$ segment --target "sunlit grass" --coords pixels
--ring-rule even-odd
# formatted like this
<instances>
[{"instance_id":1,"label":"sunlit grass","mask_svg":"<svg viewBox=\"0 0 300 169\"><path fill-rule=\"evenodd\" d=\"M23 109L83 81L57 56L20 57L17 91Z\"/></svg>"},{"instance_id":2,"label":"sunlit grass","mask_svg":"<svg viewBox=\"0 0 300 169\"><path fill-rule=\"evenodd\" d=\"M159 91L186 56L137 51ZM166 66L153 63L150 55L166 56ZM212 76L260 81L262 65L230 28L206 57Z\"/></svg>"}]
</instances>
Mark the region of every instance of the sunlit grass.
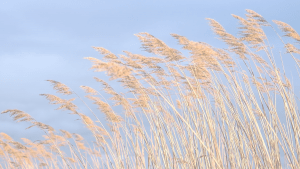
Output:
<instances>
[{"instance_id":1,"label":"sunlit grass","mask_svg":"<svg viewBox=\"0 0 300 169\"><path fill-rule=\"evenodd\" d=\"M216 48L204 42L195 42L176 34L171 34L184 49L190 52L190 56L185 56L178 50L170 47L162 41L147 33L136 34L142 44L143 49L154 56L149 57L124 51L124 55L116 55L101 47L92 47L103 55L102 59L89 57L84 59L91 60L93 71L104 72L113 81L118 82L122 88L120 92L112 88L108 82L96 77L94 79L101 84L102 88L96 89L86 86L80 86L87 94L84 98L62 83L52 80L48 80L59 94L75 97L68 99L63 99L57 96L49 94L40 94L53 104L58 104L58 109L67 110L74 116L78 116L93 137L93 140L86 140L80 135L63 130L57 131L50 126L37 121L27 113L14 109L9 109L1 113L9 113L15 122L27 122L31 124L28 128L37 127L45 132L44 140L32 142L28 139L22 138L23 143L16 142L7 133L1 133L0 150L2 168L128 168L236 168L300 168L300 130L299 115L295 91L285 72L292 65L283 65L284 56L294 59L294 66L299 66L299 60L296 58L300 51L295 44L299 45L300 36L292 27L282 21L275 21L271 24L254 11L247 10L246 19L233 15L239 22L241 26L238 36L230 34L216 21L212 19L207 19L217 37L227 45L226 49ZM282 58L271 45L263 29L267 28L278 37L286 51ZM82 112L73 102L75 98L81 100L90 112ZM278 112L278 104L284 105L284 112ZM283 37L277 31L277 26L283 31ZM109 94L109 98L102 97L104 93ZM98 106L98 110L89 105L94 104ZM99 118L99 113L103 114L105 118ZM122 107L116 111L117 106Z\"/></svg>"}]
</instances>

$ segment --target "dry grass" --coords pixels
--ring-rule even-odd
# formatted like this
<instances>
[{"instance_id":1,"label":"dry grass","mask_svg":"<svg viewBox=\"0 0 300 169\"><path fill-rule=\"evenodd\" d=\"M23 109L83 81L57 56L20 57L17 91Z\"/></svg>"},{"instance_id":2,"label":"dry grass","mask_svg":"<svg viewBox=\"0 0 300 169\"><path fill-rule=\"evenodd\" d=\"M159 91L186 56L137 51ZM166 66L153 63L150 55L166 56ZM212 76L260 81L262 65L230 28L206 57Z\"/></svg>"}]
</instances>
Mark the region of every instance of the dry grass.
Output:
<instances>
[{"instance_id":1,"label":"dry grass","mask_svg":"<svg viewBox=\"0 0 300 169\"><path fill-rule=\"evenodd\" d=\"M99 110L92 110L85 101L67 86L57 81L49 80L58 93L77 97L87 106L90 112L82 112L72 103L73 99L66 100L50 94L41 94L53 104L59 104L58 109L68 110L80 119L94 137L93 144L78 134L68 132L64 130L56 131L50 126L39 122L25 112L18 110L6 110L1 113L9 113L16 122L26 121L32 125L28 128L36 126L45 132L44 140L35 142L22 138L24 144L14 141L8 134L0 133L0 144L1 168L110 168L158 168L295 168L300 168L300 128L298 108L293 86L287 77L283 65L279 68L275 62L279 57L270 46L268 39L263 29L272 28L286 49L287 55L294 59L295 63L299 66L299 61L296 56L300 51L295 45L300 42L300 36L291 26L281 21L267 22L262 16L251 10L247 10L246 19L233 15L240 23L239 37L230 34L216 21L212 19L207 19L215 34L228 45L227 49L216 48L206 43L190 41L185 37L175 34L171 34L184 49L190 51L190 56L185 56L179 51L168 46L162 41L147 33L140 33L136 35L140 40L144 49L156 56L149 57L124 51L125 55L116 56L106 49L99 47L93 47L105 57L101 59L87 57L93 64L91 68L95 71L104 71L111 79L120 83L126 93L118 93L106 82L98 78L94 79L102 85L101 90L112 96L106 100L97 90L87 86L80 86L87 94L86 98L90 100L97 105ZM282 38L272 25L277 25L284 33ZM277 106L280 102L284 107L284 112L279 112ZM103 113L107 119L98 119L99 112ZM123 111L115 112L115 106L121 106ZM286 39L292 43L285 43Z\"/></svg>"}]
</instances>

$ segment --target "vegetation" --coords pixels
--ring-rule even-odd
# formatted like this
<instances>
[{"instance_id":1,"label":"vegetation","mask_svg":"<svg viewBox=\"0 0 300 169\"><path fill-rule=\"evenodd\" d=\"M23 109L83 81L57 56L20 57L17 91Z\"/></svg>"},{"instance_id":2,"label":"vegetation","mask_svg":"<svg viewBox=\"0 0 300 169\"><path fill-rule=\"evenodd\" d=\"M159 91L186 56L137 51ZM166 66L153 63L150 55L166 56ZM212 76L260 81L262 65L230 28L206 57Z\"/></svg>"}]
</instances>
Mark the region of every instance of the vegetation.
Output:
<instances>
[{"instance_id":1,"label":"vegetation","mask_svg":"<svg viewBox=\"0 0 300 169\"><path fill-rule=\"evenodd\" d=\"M86 101L65 85L53 80L48 80L57 92L63 95L71 95L77 97L89 108L90 112L81 112L74 103L74 99L63 99L57 96L48 94L41 94L53 104L59 104L58 109L69 110L73 116L78 116L93 136L93 143L79 135L64 130L56 131L50 126L37 121L27 113L14 109L5 110L1 114L8 113L18 122L24 121L32 124L27 128L38 127L45 132L44 140L33 142L23 137L23 144L15 141L7 134L1 132L0 151L2 168L110 168L156 168L296 168L300 168L300 131L299 114L296 97L292 84L286 75L283 62L277 63L282 58L270 45L267 37L263 29L270 29L281 41L286 51L285 57L293 58L295 65L299 66L300 61L296 57L300 52L295 45L300 42L300 36L292 27L282 21L275 21L271 24L260 15L251 10L247 10L246 19L233 15L241 25L238 37L228 33L218 22L212 19L207 19L213 31L228 47L227 49L216 48L206 43L192 41L182 36L175 34L171 34L185 50L190 51L190 56L184 56L180 51L170 47L160 40L147 33L136 34L142 44L143 49L156 56L149 57L124 51L125 55L116 55L101 47L92 47L103 55L102 59L87 57L92 63L91 69L95 71L104 71L110 79L117 82L123 87L122 92L118 92L103 80L95 77L96 81L102 85L102 89L97 90L87 86L80 86L87 93L85 97L97 105L99 110L93 110ZM98 91L104 91L111 96L108 100ZM100 112L104 114L106 119L98 119ZM284 112L280 111L278 105L284 105ZM277 26L283 33L282 37L277 32ZM272 25L277 25L275 29Z\"/></svg>"}]
</instances>

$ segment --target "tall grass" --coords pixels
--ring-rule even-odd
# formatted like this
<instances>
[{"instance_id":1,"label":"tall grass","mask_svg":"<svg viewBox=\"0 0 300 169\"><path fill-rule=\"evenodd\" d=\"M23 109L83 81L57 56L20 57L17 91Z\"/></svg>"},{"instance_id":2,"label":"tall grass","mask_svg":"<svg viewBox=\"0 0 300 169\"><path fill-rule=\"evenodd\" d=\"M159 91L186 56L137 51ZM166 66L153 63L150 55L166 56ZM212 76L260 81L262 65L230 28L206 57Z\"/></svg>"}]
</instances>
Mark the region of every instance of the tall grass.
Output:
<instances>
[{"instance_id":1,"label":"tall grass","mask_svg":"<svg viewBox=\"0 0 300 169\"><path fill-rule=\"evenodd\" d=\"M263 29L271 30L280 40L286 51L286 57L291 57L294 61L295 65L299 66L299 61L296 56L300 51L293 43L300 43L300 37L294 29L286 23L279 21L268 22L262 16L251 10L247 10L246 19L233 15L241 25L238 37L228 33L218 22L212 19L207 19L217 37L229 47L225 49L216 48L206 43L192 41L183 36L171 34L185 50L190 51L190 56L185 56L178 50L170 47L162 41L147 33L136 34L142 44L143 49L154 56L149 57L124 51L125 55L116 55L101 47L92 47L103 55L102 59L87 57L92 63L91 69L98 72L104 71L111 80L118 82L123 89L119 92L112 88L108 82L95 77L95 80L101 84L102 89L96 89L86 86L80 86L87 93L85 97L97 105L99 110L94 110L88 101L62 83L53 80L49 80L55 90L62 95L70 95L81 100L91 112L83 112L71 101L75 99L63 99L57 96L49 94L41 94L52 103L59 105L58 109L69 110L74 116L78 116L94 138L93 142L86 140L81 135L62 130L56 131L50 126L37 121L27 113L15 109L3 110L2 114L9 113L16 122L26 121L32 125L27 128L38 127L45 132L45 140L32 142L28 139L22 138L24 144L15 141L7 134L1 132L1 168L107 168L111 169L116 168L158 168L263 168L300 168L300 126L296 95L292 84L286 75L282 58L272 47ZM98 118L99 113L103 113L107 119ZM109 94L110 98L103 97L102 92ZM284 111L280 111L278 105L284 105ZM277 33L278 27L283 32Z\"/></svg>"}]
</instances>

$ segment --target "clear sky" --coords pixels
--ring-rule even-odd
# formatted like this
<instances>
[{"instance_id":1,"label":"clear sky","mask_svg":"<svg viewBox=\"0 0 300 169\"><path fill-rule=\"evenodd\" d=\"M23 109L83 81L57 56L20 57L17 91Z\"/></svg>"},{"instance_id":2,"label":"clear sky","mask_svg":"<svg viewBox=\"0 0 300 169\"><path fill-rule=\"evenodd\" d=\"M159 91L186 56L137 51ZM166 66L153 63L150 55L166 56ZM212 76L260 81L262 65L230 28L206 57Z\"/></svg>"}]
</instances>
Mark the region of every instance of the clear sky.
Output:
<instances>
[{"instance_id":1,"label":"clear sky","mask_svg":"<svg viewBox=\"0 0 300 169\"><path fill-rule=\"evenodd\" d=\"M93 72L89 70L91 63L82 57L101 57L91 46L103 47L116 54L122 54L123 50L139 54L146 54L140 48L140 42L134 34L142 32L147 32L162 40L167 44L178 49L177 41L171 37L169 33L175 33L186 37L191 40L209 43L213 46L223 44L215 38L205 18L211 18L221 23L226 30L233 34L237 33L238 22L230 15L233 14L244 17L245 9L251 9L262 15L267 21L279 20L290 24L296 31L300 32L300 0L294 0L183 0L86 0L82 1L76 0L0 0L0 20L1 26L0 39L0 112L9 109L17 109L27 112L36 119L57 129L62 129L85 135L81 124L74 115L69 115L67 111L55 111L56 105L50 105L47 100L38 95L44 93L55 94L49 83L45 81L49 79L59 81L67 85L84 97L79 85L87 85L97 89L100 85L93 81L94 76L108 80L103 74ZM4 132L10 135L15 139L23 137L34 139L43 132L37 133L35 129L25 130L29 125L25 123L16 123L7 115L0 115L0 132ZM82 111L86 111L82 103L76 102Z\"/></svg>"}]
</instances>

